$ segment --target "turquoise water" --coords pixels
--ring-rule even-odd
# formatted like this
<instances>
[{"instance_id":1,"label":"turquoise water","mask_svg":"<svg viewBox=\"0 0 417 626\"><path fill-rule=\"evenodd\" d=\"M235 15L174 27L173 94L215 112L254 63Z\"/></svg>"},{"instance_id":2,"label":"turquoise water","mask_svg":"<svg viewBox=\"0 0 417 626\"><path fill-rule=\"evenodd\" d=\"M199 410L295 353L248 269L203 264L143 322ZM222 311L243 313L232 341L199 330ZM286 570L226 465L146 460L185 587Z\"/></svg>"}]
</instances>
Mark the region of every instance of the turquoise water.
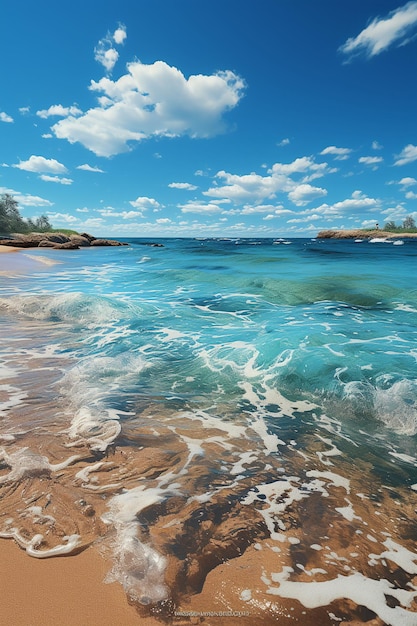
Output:
<instances>
[{"instance_id":1,"label":"turquoise water","mask_svg":"<svg viewBox=\"0 0 417 626\"><path fill-rule=\"evenodd\" d=\"M93 487L89 481L92 464L105 463L111 450L123 448L133 454L153 437L175 433L172 450L180 443L188 450L182 461L148 478L139 475L106 491L108 510L102 517L115 531L120 544L138 541L137 549L155 563L147 585L126 579L126 554L116 551L113 575L141 605L164 601L173 593L162 579L171 557L155 542L143 542L134 523L142 512L176 496L188 504L193 496L207 502L222 490L237 486L240 505L255 508L272 540L286 542L275 534L288 532L281 495L267 487L279 483L286 494L298 489L288 506L315 493L341 523L370 525L353 501L370 503L377 500L391 520L395 506L406 518L401 528L375 530L375 541L384 546L384 531L409 552L413 522L397 502L404 498L412 506L417 480L417 289L414 281L417 267L417 240L361 242L351 240L159 239L162 247L144 245L145 240L129 239L126 247L83 249L78 251L30 250L34 267L1 278L0 311L1 352L4 372L2 421L4 478L14 472L12 459L25 444L35 455L33 433L43 433L49 424L70 455L83 447L94 455L66 465L84 473L84 489ZM390 577L376 568L370 573L368 556L363 564L351 562L348 570L325 571L328 580L349 571L375 581ZM413 611L381 604L367 608L388 623L403 624ZM12 536L27 548L28 542L15 527L17 515L3 508L3 536ZM290 580L273 585L273 575L263 593L284 597ZM83 538L80 527L68 544L68 552ZM57 542L39 548L32 542L31 551L60 549ZM125 512L142 493L133 518ZM51 467L52 447L40 450ZM189 479L197 470L201 473L190 491ZM408 578L417 574L417 566L412 558ZM255 506L258 501L269 501L269 509ZM282 562L275 572L276 579L285 570ZM299 519L297 542L304 531ZM60 262L47 266L45 259Z\"/></svg>"}]
</instances>

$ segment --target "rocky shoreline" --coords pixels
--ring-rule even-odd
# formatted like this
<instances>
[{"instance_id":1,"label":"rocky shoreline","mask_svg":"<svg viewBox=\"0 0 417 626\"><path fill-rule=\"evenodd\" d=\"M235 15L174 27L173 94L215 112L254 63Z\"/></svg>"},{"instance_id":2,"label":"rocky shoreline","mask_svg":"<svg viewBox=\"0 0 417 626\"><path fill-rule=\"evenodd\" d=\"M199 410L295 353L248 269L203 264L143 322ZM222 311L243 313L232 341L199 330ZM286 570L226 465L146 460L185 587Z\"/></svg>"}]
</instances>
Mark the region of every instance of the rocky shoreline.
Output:
<instances>
[{"instance_id":1,"label":"rocky shoreline","mask_svg":"<svg viewBox=\"0 0 417 626\"><path fill-rule=\"evenodd\" d=\"M351 230L324 230L319 232L317 236L318 239L361 239L384 238L417 238L417 233L397 232L392 232L376 229L366 231L359 229L355 229Z\"/></svg>"},{"instance_id":2,"label":"rocky shoreline","mask_svg":"<svg viewBox=\"0 0 417 626\"><path fill-rule=\"evenodd\" d=\"M83 247L114 246L125 246L129 244L111 239L97 238L86 233L78 234L72 234L68 235L60 232L48 232L42 233L32 232L34 233L24 234L17 233L5 238L0 238L0 244L4 246L10 246L16 248L24 248L45 247L57 249L79 249Z\"/></svg>"}]
</instances>

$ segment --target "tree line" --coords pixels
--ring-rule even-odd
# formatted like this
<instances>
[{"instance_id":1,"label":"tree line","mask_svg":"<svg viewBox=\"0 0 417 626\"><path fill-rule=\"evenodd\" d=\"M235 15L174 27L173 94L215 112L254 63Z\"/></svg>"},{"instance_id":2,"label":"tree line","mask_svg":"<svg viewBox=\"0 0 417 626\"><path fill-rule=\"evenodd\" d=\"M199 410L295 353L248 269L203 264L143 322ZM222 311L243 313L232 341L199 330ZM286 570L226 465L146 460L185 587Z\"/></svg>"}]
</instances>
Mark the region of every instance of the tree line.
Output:
<instances>
[{"instance_id":1,"label":"tree line","mask_svg":"<svg viewBox=\"0 0 417 626\"><path fill-rule=\"evenodd\" d=\"M41 232L46 232L52 230L52 226L47 216L46 215L42 215L34 220L30 218L23 218L20 214L17 201L11 195L6 193L0 196L0 234L20 233Z\"/></svg>"},{"instance_id":2,"label":"tree line","mask_svg":"<svg viewBox=\"0 0 417 626\"><path fill-rule=\"evenodd\" d=\"M403 221L402 225L398 225L393 221L388 221L384 226L384 230L390 232L414 231L417 230L417 227L414 218L411 216L407 216Z\"/></svg>"}]
</instances>

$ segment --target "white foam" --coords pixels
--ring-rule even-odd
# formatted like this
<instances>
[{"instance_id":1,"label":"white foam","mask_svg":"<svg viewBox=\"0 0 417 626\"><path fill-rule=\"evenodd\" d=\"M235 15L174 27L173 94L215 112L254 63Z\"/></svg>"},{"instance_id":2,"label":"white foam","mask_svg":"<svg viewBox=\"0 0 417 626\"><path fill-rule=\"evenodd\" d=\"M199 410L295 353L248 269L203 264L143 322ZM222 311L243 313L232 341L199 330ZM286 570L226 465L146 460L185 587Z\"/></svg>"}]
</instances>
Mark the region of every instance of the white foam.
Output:
<instances>
[{"instance_id":1,"label":"white foam","mask_svg":"<svg viewBox=\"0 0 417 626\"><path fill-rule=\"evenodd\" d=\"M280 573L271 575L272 581L279 583L278 587L269 587L267 592L280 597L298 600L307 608L312 609L328 605L338 599L349 599L358 605L364 606L375 613L386 624L392 626L417 626L417 614L406 610L402 607L408 607L416 596L416 592L396 588L388 581L384 579L376 580L371 579L357 572L347 576L339 575L336 579L320 582L295 582L287 580L292 572L292 568L287 567ZM386 604L386 596L394 596L403 606L390 607Z\"/></svg>"},{"instance_id":2,"label":"white foam","mask_svg":"<svg viewBox=\"0 0 417 626\"><path fill-rule=\"evenodd\" d=\"M280 480L274 482L261 484L256 486L256 491L250 491L242 501L243 505L251 505L256 502L270 505L258 510L262 516L270 533L270 538L281 542L289 540L285 534L276 531L276 525L284 532L285 526L280 516L289 505L306 497L308 494L304 493L296 486L291 483L290 480ZM260 500L259 495L266 496Z\"/></svg>"},{"instance_id":3,"label":"white foam","mask_svg":"<svg viewBox=\"0 0 417 626\"><path fill-rule=\"evenodd\" d=\"M88 444L92 450L105 451L121 432L121 426L119 420L114 418L114 412L109 410L101 412L95 411L86 406L80 408L74 416L68 432L70 439L75 440L67 445L74 446L84 443Z\"/></svg>"},{"instance_id":4,"label":"white foam","mask_svg":"<svg viewBox=\"0 0 417 626\"><path fill-rule=\"evenodd\" d=\"M58 464L50 464L48 458L38 454L25 447L17 450L9 454L4 448L0 448L0 461L3 461L10 469L9 473L0 477L0 484L9 484L18 482L27 477L39 476L44 474L48 475L52 472L59 471L76 461L80 455L73 455L63 462Z\"/></svg>"},{"instance_id":5,"label":"white foam","mask_svg":"<svg viewBox=\"0 0 417 626\"><path fill-rule=\"evenodd\" d=\"M110 502L109 512L103 517L103 521L114 526L116 536L114 545L115 555L115 563L107 580L120 582L131 599L142 604L150 604L166 599L168 591L164 581L164 574L166 566L166 559L149 544L141 542L138 536L141 527L137 521L139 513L145 509L160 502L169 495L176 493L175 489L165 490L160 487L148 488L141 485L113 497Z\"/></svg>"},{"instance_id":6,"label":"white foam","mask_svg":"<svg viewBox=\"0 0 417 626\"><path fill-rule=\"evenodd\" d=\"M81 537L77 534L63 537L64 543L49 549L41 549L39 548L45 537L41 534L36 534L30 539L23 538L17 528L10 528L6 531L0 532L0 537L5 538L12 538L23 548L24 548L27 554L35 558L48 558L72 553L81 544Z\"/></svg>"},{"instance_id":7,"label":"white foam","mask_svg":"<svg viewBox=\"0 0 417 626\"><path fill-rule=\"evenodd\" d=\"M369 555L370 559L374 562L378 560L386 559L395 563L405 571L410 574L417 574L417 554L411 551L397 543L390 538L388 538L383 544L387 549L387 550L378 555L374 554Z\"/></svg>"},{"instance_id":8,"label":"white foam","mask_svg":"<svg viewBox=\"0 0 417 626\"><path fill-rule=\"evenodd\" d=\"M323 478L324 480L329 482L332 486L344 488L349 495L350 491L350 481L347 479L339 475L329 471L325 471L311 470L306 472L306 476L310 477L319 478Z\"/></svg>"}]
</instances>

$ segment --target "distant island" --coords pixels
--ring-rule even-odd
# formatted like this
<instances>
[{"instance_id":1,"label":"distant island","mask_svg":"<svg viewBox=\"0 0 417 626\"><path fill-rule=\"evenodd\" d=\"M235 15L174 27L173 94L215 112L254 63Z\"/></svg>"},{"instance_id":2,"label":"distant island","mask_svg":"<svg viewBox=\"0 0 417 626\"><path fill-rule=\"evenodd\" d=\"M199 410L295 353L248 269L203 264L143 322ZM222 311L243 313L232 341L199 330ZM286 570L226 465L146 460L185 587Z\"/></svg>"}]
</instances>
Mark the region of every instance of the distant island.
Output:
<instances>
[{"instance_id":1,"label":"distant island","mask_svg":"<svg viewBox=\"0 0 417 626\"><path fill-rule=\"evenodd\" d=\"M385 238L417 238L417 229L415 232L395 231L396 232L377 229L368 230L356 229L351 230L322 230L317 235L317 239L362 239Z\"/></svg>"}]
</instances>

